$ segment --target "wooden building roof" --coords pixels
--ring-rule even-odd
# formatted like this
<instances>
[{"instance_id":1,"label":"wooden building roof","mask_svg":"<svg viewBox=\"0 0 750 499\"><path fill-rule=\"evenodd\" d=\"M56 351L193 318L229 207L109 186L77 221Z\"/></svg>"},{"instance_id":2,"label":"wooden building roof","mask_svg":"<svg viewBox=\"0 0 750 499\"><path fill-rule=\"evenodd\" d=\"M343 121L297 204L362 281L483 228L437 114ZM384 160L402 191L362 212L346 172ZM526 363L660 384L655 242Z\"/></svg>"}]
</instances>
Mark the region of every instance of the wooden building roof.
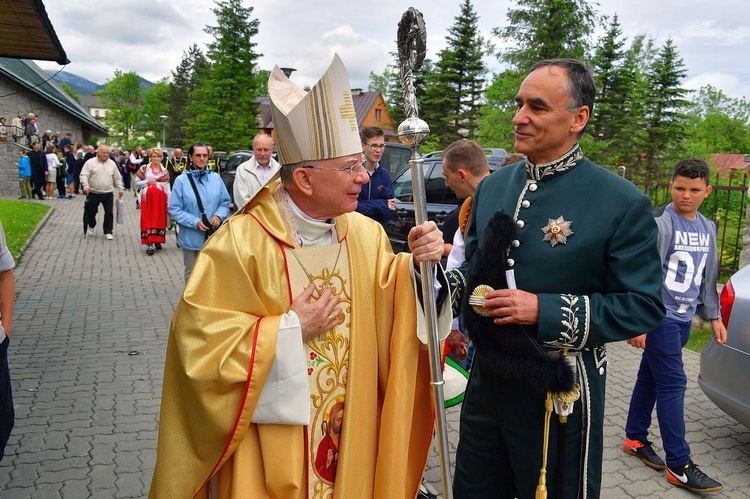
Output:
<instances>
[{"instance_id":1,"label":"wooden building roof","mask_svg":"<svg viewBox=\"0 0 750 499\"><path fill-rule=\"evenodd\" d=\"M70 63L50 21L45 10L42 0L0 0L0 57L26 59L55 61L62 66Z\"/></svg>"}]
</instances>

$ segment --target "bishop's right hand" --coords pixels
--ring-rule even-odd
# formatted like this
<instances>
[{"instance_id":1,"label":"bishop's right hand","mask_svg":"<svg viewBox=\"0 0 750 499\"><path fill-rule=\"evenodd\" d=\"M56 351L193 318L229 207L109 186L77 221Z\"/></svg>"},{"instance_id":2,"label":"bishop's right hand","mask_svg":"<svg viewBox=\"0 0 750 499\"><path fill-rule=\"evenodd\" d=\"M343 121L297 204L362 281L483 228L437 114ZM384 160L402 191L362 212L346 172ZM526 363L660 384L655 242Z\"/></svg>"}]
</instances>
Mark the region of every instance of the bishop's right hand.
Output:
<instances>
[{"instance_id":1,"label":"bishop's right hand","mask_svg":"<svg viewBox=\"0 0 750 499\"><path fill-rule=\"evenodd\" d=\"M318 299L312 298L316 290L315 285L311 283L291 304L291 308L298 316L301 326L303 341L306 342L323 334L330 330L335 326L339 324L339 316L343 312L342 308L337 306L341 297L333 294L330 288L326 289Z\"/></svg>"}]
</instances>

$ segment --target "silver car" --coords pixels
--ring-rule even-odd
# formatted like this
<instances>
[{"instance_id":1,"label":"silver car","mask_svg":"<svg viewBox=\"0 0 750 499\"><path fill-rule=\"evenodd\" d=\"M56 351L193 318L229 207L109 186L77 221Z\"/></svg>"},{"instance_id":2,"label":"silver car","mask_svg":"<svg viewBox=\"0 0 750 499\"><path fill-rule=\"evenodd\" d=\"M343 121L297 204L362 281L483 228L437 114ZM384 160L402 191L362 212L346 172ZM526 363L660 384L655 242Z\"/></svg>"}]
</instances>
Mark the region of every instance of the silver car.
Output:
<instances>
[{"instance_id":1,"label":"silver car","mask_svg":"<svg viewBox=\"0 0 750 499\"><path fill-rule=\"evenodd\" d=\"M720 299L722 317L728 333L727 344L720 345L711 340L702 351L700 359L700 372L698 380L699 385L706 395L724 412L750 429L750 265L736 272L723 288Z\"/></svg>"}]
</instances>

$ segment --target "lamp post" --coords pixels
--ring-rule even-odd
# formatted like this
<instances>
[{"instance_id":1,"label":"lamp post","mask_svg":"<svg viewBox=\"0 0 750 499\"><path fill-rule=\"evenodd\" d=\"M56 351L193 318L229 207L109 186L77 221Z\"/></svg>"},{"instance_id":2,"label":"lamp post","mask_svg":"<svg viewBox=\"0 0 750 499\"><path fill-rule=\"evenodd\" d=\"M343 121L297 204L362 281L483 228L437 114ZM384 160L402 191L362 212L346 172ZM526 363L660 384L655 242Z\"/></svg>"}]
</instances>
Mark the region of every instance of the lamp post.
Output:
<instances>
[{"instance_id":1,"label":"lamp post","mask_svg":"<svg viewBox=\"0 0 750 499\"><path fill-rule=\"evenodd\" d=\"M165 115L161 115L160 117L162 124L162 141L161 148L165 147L166 143L165 132L166 126L166 122L169 116Z\"/></svg>"}]
</instances>

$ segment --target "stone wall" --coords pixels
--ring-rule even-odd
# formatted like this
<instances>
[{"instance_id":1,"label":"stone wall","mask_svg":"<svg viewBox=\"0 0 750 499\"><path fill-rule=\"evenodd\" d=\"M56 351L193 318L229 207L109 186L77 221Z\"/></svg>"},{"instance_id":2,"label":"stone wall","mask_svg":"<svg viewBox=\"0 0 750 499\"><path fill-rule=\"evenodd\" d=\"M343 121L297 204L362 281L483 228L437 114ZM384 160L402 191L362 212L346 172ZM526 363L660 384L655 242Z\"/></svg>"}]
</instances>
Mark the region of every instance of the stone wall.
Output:
<instances>
[{"instance_id":1,"label":"stone wall","mask_svg":"<svg viewBox=\"0 0 750 499\"><path fill-rule=\"evenodd\" d=\"M41 97L3 76L0 76L0 115L6 118L9 140L12 140L11 124L14 117L21 111L26 115L32 111L38 118L38 127L40 137L46 130L59 131L61 139L68 132L72 133L72 142L90 143L91 135L89 131L84 132L82 122L56 106L51 105ZM0 142L0 197L9 198L16 198L20 195L16 165L18 144L11 142Z\"/></svg>"},{"instance_id":2,"label":"stone wall","mask_svg":"<svg viewBox=\"0 0 750 499\"><path fill-rule=\"evenodd\" d=\"M12 120L20 110L27 116L31 111L38 117L37 121L40 137L46 130L50 130L54 133L59 131L61 139L68 132L72 133L72 142L90 143L91 135L88 131L84 132L81 121L59 108L51 105L41 97L25 89L10 79L0 76L0 116L6 117L6 124L9 128L9 136Z\"/></svg>"},{"instance_id":3,"label":"stone wall","mask_svg":"<svg viewBox=\"0 0 750 499\"><path fill-rule=\"evenodd\" d=\"M16 167L18 160L17 151L21 146L12 142L0 142L0 198L17 198L20 194L18 182L18 171Z\"/></svg>"}]
</instances>

